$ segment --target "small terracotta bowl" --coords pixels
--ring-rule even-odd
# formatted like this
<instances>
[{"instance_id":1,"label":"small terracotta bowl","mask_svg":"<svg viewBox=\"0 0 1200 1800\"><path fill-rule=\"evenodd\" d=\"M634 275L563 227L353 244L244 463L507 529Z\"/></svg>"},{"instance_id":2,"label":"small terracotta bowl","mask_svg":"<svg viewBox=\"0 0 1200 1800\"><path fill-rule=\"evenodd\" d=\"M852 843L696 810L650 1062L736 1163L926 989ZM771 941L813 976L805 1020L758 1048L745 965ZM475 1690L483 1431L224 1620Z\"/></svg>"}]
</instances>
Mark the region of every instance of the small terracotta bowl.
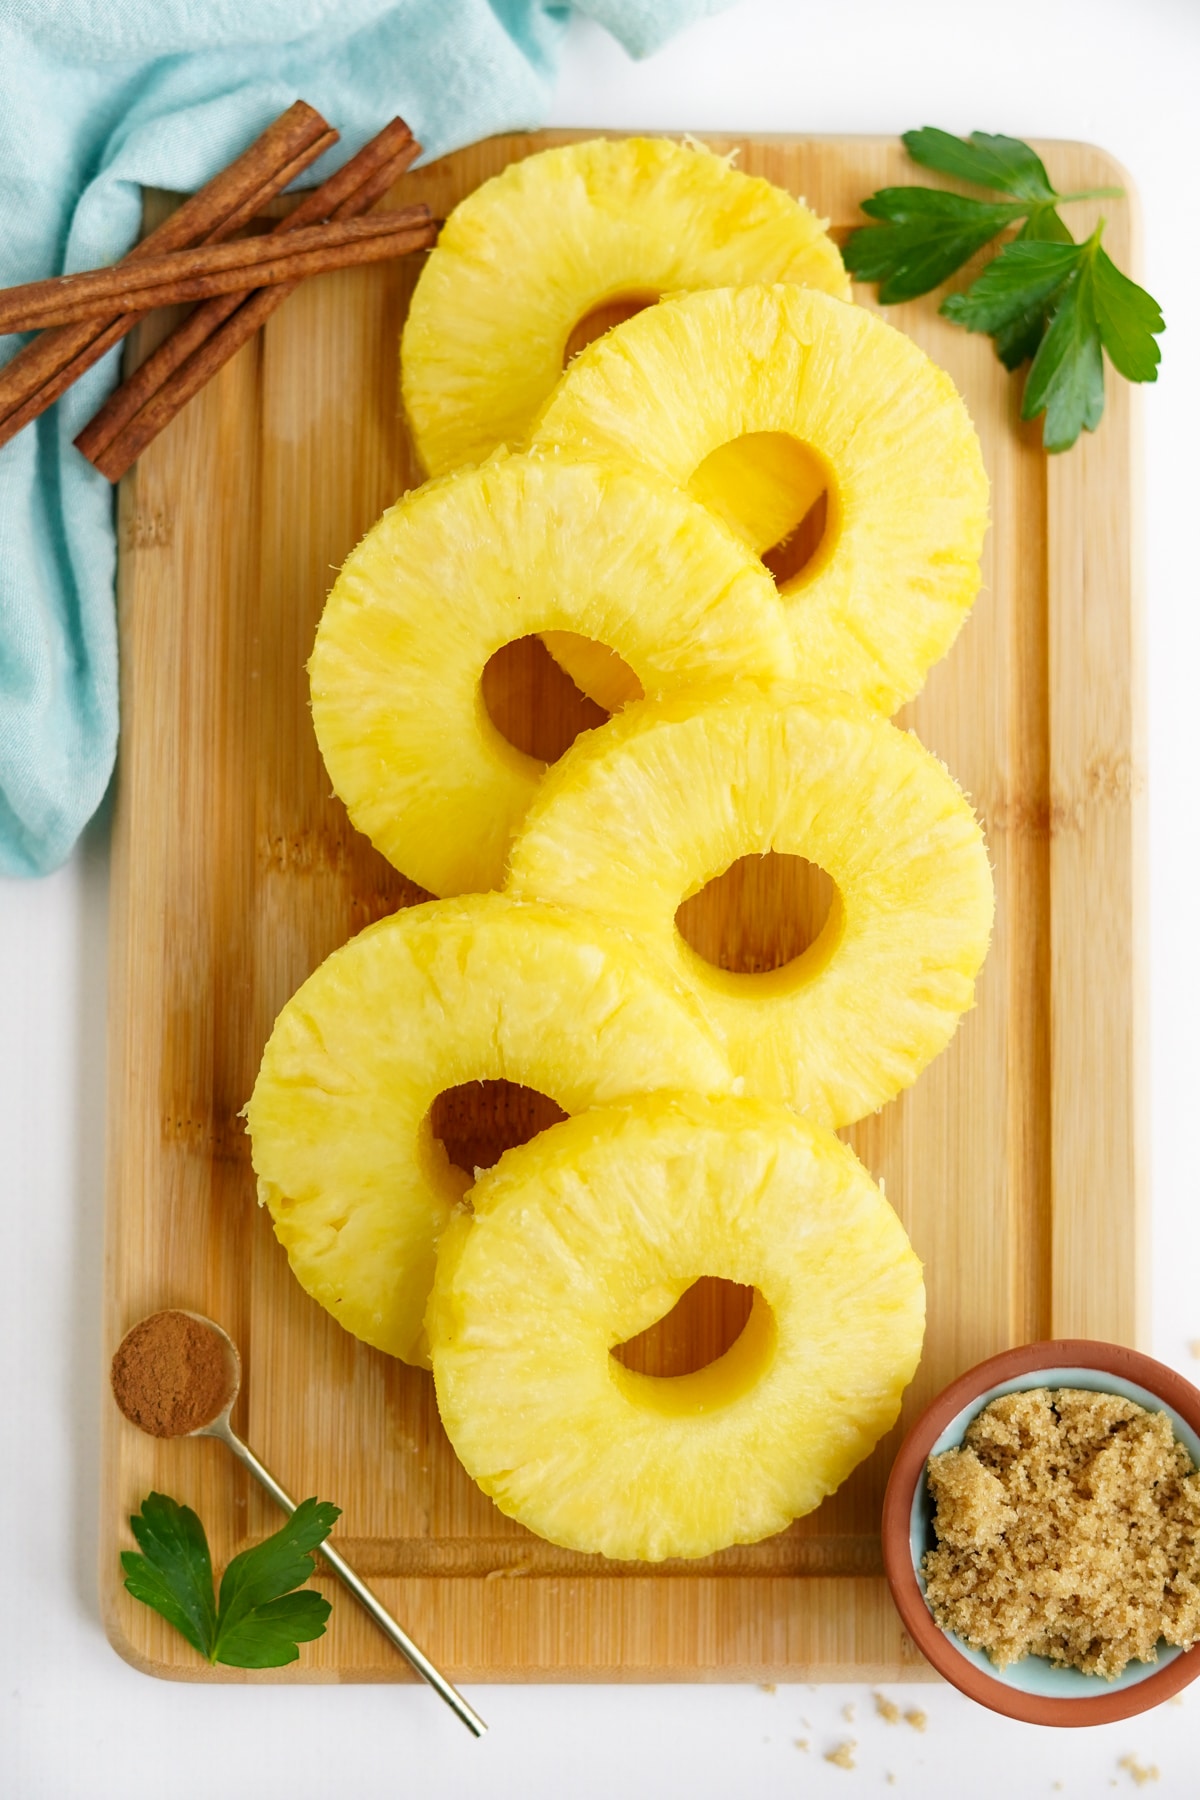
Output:
<instances>
[{"instance_id":1,"label":"small terracotta bowl","mask_svg":"<svg viewBox=\"0 0 1200 1800\"><path fill-rule=\"evenodd\" d=\"M892 1594L908 1634L935 1669L962 1692L998 1713L1026 1722L1056 1726L1085 1726L1125 1719L1162 1703L1200 1675L1200 1643L1187 1652L1161 1644L1155 1664L1131 1663L1115 1681L1053 1666L1046 1658L1028 1656L999 1672L986 1657L937 1625L925 1601L919 1569L925 1550L934 1546L933 1508L925 1482L927 1458L959 1444L970 1421L994 1398L1019 1389L1073 1387L1120 1394L1154 1411L1166 1410L1178 1439L1200 1466L1200 1392L1177 1373L1149 1357L1120 1346L1088 1340L1057 1340L1012 1349L977 1365L944 1390L912 1427L893 1465L884 1504L882 1534L884 1565Z\"/></svg>"}]
</instances>

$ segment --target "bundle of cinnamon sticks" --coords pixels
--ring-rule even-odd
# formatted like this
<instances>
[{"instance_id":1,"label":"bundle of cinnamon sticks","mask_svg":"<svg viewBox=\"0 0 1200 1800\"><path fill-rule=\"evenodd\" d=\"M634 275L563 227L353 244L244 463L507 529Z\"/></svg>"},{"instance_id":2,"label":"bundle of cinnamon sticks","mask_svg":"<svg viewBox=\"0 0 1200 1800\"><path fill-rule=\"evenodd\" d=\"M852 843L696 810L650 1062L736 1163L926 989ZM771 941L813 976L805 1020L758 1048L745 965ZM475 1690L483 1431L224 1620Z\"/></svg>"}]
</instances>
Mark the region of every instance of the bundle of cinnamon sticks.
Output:
<instances>
[{"instance_id":1,"label":"bundle of cinnamon sticks","mask_svg":"<svg viewBox=\"0 0 1200 1800\"><path fill-rule=\"evenodd\" d=\"M36 417L152 309L194 299L201 302L111 397L75 440L82 453L114 483L180 410L259 328L306 276L428 248L438 229L424 204L364 216L421 152L404 121L396 118L326 182L303 196L295 208L266 234L234 239L287 185L337 141L338 135L314 109L298 100L239 157L110 268L0 290L0 333L38 328L40 334L0 370L0 446Z\"/></svg>"}]
</instances>

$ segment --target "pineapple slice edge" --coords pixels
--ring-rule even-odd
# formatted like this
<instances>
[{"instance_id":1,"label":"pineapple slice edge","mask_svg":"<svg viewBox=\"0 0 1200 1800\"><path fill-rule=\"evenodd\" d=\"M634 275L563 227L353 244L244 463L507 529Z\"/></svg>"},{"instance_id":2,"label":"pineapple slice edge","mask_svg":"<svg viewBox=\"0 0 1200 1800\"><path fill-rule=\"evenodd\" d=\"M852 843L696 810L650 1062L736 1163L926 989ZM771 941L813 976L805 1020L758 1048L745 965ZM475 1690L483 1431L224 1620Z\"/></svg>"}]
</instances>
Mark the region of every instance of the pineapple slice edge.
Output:
<instances>
[{"instance_id":1,"label":"pineapple slice edge","mask_svg":"<svg viewBox=\"0 0 1200 1800\"><path fill-rule=\"evenodd\" d=\"M589 314L616 299L752 281L800 280L849 298L850 286L840 253L811 209L775 184L747 175L697 141L636 137L593 139L534 153L481 184L454 207L416 285L401 339L401 391L420 459L431 476L483 458L503 442L516 446L560 375L571 331ZM552 242L532 228L531 220L554 219Z\"/></svg>"},{"instance_id":2,"label":"pineapple slice edge","mask_svg":"<svg viewBox=\"0 0 1200 1800\"><path fill-rule=\"evenodd\" d=\"M482 698L482 674L490 655L508 643L549 626L612 646L649 694L747 671L768 676L791 674L795 653L771 578L731 531L688 495L637 463L500 454L482 466L440 479L396 503L353 551L337 577L321 617L309 666L313 722L325 766L356 827L404 874L440 896L501 887L508 844L544 776L545 766L512 746L493 725Z\"/></svg>"},{"instance_id":3,"label":"pineapple slice edge","mask_svg":"<svg viewBox=\"0 0 1200 1800\"><path fill-rule=\"evenodd\" d=\"M427 1315L439 1411L460 1461L505 1513L557 1544L621 1559L696 1557L773 1534L822 1502L893 1424L919 1358L924 1326L924 1291L919 1263L895 1214L850 1150L822 1128L762 1099L660 1093L579 1114L508 1153L477 1184L474 1214L456 1219L444 1242ZM609 1352L664 1311L702 1273L754 1285L756 1302L743 1334L720 1359L688 1377L646 1377L623 1368Z\"/></svg>"},{"instance_id":4,"label":"pineapple slice edge","mask_svg":"<svg viewBox=\"0 0 1200 1800\"><path fill-rule=\"evenodd\" d=\"M716 456L726 458L726 478L753 500L752 463L741 470L731 452L775 435L801 449L830 476L826 533L809 563L779 589L788 615L801 679L846 690L889 716L919 691L930 666L949 651L981 587L980 557L988 518L988 483L977 434L954 382L906 335L868 311L814 289L786 283L713 289L671 296L609 331L576 356L531 426L528 444L577 455L637 457L711 506L720 502L720 480L705 469ZM806 502L818 475L800 473ZM746 540L763 548L748 525Z\"/></svg>"},{"instance_id":5,"label":"pineapple slice edge","mask_svg":"<svg viewBox=\"0 0 1200 1800\"><path fill-rule=\"evenodd\" d=\"M438 1093L472 1080L507 1079L547 1094L569 1113L663 1085L719 1092L735 1086L726 1060L689 997L644 962L627 938L579 912L485 895L413 906L371 926L325 960L293 996L276 1020L245 1115L260 1192L299 1284L356 1337L404 1360L428 1366L422 1326L439 1236L470 1184L432 1133L429 1112Z\"/></svg>"},{"instance_id":6,"label":"pineapple slice edge","mask_svg":"<svg viewBox=\"0 0 1200 1800\"><path fill-rule=\"evenodd\" d=\"M790 684L739 683L631 705L602 729L578 740L552 770L513 845L506 892L587 908L631 934L693 994L750 1092L785 1101L827 1125L848 1125L897 1095L946 1046L969 1005L990 938L995 903L990 865L975 812L942 764L914 738L842 693ZM675 918L679 905L738 859L771 850L803 857L827 870L837 895L824 931L803 955L766 975L737 975L710 965L683 941ZM641 851L646 839L656 846L652 862Z\"/></svg>"}]
</instances>

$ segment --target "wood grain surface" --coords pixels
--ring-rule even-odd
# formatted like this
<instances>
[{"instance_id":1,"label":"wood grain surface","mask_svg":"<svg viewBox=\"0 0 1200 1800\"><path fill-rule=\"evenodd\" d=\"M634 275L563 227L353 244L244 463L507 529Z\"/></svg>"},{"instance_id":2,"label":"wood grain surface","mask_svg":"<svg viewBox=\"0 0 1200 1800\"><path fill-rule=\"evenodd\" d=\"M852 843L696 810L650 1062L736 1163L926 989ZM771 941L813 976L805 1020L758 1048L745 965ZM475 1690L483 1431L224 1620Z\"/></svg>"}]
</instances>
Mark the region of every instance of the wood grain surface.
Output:
<instances>
[{"instance_id":1,"label":"wood grain surface","mask_svg":"<svg viewBox=\"0 0 1200 1800\"><path fill-rule=\"evenodd\" d=\"M990 344L938 319L935 296L889 312L959 383L981 434L993 495L981 597L958 643L902 718L944 759L980 809L996 873L998 923L973 1014L912 1091L847 1134L898 1210L926 1267L930 1314L924 1358L895 1432L820 1511L764 1543L650 1571L555 1549L501 1516L459 1467L440 1429L430 1379L348 1337L299 1289L256 1201L241 1113L275 1013L318 962L367 923L420 897L351 827L329 788L310 727L304 667L332 572L389 502L418 479L398 409L396 350L417 259L309 281L150 449L122 486L119 505L123 729L115 825L104 1366L124 1331L146 1312L174 1304L212 1314L240 1343L247 1375L235 1423L289 1489L339 1503L339 1545L435 1661L460 1680L917 1679L928 1673L902 1632L880 1573L878 1520L889 1464L907 1422L956 1373L1008 1345L1055 1334L1137 1341L1144 1256L1143 771L1134 433L1129 388L1112 378L1101 432L1048 461ZM193 1505L208 1525L219 1563L279 1520L215 1442L156 1443L125 1423L104 1391L101 1589L110 1640L138 1668L182 1680L411 1680L410 1672L349 1599L337 1592L329 1633L284 1672L212 1670L119 1582L127 1516L153 1486ZM732 877L689 904L687 934L710 956L749 966L810 932L827 900L813 879L786 866ZM914 177L893 139L708 138L810 201L843 238L867 192ZM511 736L551 758L590 715L538 645L507 651L487 677L492 714ZM745 1316L744 1293L708 1282L627 1357L659 1370L719 1347ZM579 132L487 140L404 178L389 203L426 199L437 215L510 160ZM438 1129L464 1161L538 1124L536 1098L492 1089L439 1102ZM1057 143L1046 151L1065 191L1123 179L1104 153ZM1131 203L1107 203L1109 248L1122 268L1136 263Z\"/></svg>"}]
</instances>

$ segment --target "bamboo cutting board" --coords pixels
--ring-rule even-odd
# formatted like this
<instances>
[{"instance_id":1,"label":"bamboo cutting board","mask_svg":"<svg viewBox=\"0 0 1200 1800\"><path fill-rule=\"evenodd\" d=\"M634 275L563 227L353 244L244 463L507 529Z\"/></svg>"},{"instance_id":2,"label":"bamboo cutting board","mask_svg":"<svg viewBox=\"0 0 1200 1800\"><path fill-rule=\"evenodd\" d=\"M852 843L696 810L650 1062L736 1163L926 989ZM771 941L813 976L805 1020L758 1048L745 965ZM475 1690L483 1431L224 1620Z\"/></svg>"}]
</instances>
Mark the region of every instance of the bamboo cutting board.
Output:
<instances>
[{"instance_id":1,"label":"bamboo cutting board","mask_svg":"<svg viewBox=\"0 0 1200 1800\"><path fill-rule=\"evenodd\" d=\"M421 897L355 833L329 790L312 735L303 670L332 571L393 498L417 479L397 405L396 345L416 270L412 260L310 280L143 457L120 491L120 612L123 724L114 847L105 1360L132 1322L165 1305L211 1313L241 1345L247 1377L235 1422L288 1488L340 1504L339 1545L434 1660L458 1680L898 1679L927 1672L901 1630L882 1577L877 1525L888 1467L906 1423L953 1375L1008 1345L1057 1334L1137 1341L1144 1178L1142 955L1143 790L1131 390L1112 378L1102 430L1048 462L988 341L945 324L932 297L887 313L951 373L977 421L993 491L982 595L959 641L902 718L944 759L981 810L997 878L998 920L975 1011L912 1091L847 1134L898 1210L926 1267L930 1315L924 1358L895 1432L820 1511L773 1539L689 1564L626 1567L554 1548L502 1517L460 1469L441 1432L429 1377L358 1344L300 1291L255 1196L241 1118L273 1016L319 960L372 920ZM286 1672L212 1671L119 1581L127 1517L153 1487L192 1504L208 1525L217 1561L277 1527L279 1517L216 1443L157 1443L128 1426L105 1396L101 1592L110 1640L138 1668L179 1679L405 1680L410 1672L348 1598L337 1593L329 1632ZM914 177L895 140L712 137L711 144L808 199L844 238L864 194ZM590 715L532 645L505 652L486 678L493 717L524 747L551 758ZM694 940L735 959L769 950L818 896L790 893L778 869L769 885L715 887L692 904ZM427 198L437 215L511 160L579 133L490 139L407 177L394 198ZM736 1330L738 1297L709 1283L639 1349L643 1368L671 1371L683 1347L703 1362ZM445 1106L436 1121L457 1160L482 1162L537 1121L520 1094ZM1056 143L1050 166L1067 192L1123 179L1100 151ZM1109 203L1108 245L1121 268L1134 261L1130 205Z\"/></svg>"}]
</instances>

